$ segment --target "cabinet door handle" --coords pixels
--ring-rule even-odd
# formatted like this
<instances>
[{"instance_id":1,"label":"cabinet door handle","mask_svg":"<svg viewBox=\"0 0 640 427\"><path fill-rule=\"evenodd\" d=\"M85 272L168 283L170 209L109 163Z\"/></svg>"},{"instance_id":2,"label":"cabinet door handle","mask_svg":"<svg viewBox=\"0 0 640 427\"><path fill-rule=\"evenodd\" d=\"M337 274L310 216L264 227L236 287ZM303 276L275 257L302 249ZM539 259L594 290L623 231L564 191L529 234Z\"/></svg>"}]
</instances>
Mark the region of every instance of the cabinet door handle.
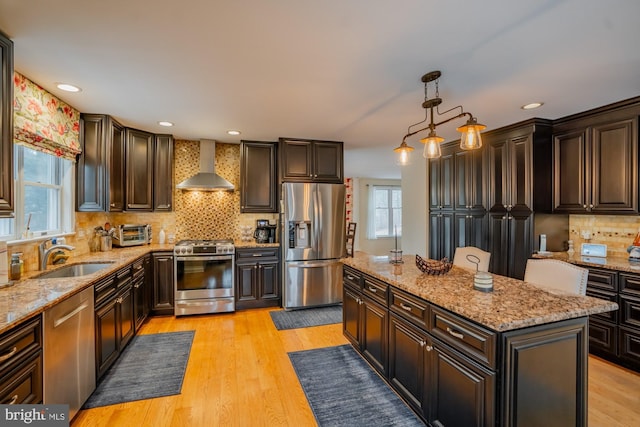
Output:
<instances>
[{"instance_id":1,"label":"cabinet door handle","mask_svg":"<svg viewBox=\"0 0 640 427\"><path fill-rule=\"evenodd\" d=\"M362 299L358 298L358 302L361 306L364 302Z\"/></svg>"},{"instance_id":2,"label":"cabinet door handle","mask_svg":"<svg viewBox=\"0 0 640 427\"><path fill-rule=\"evenodd\" d=\"M595 207L593 206L595 205L591 204L589 205L590 209L593 209Z\"/></svg>"},{"instance_id":3,"label":"cabinet door handle","mask_svg":"<svg viewBox=\"0 0 640 427\"><path fill-rule=\"evenodd\" d=\"M370 292L375 293L377 292L377 289L370 286L368 288Z\"/></svg>"},{"instance_id":4,"label":"cabinet door handle","mask_svg":"<svg viewBox=\"0 0 640 427\"><path fill-rule=\"evenodd\" d=\"M17 346L14 346L13 348L6 353L1 356L0 357L0 362L2 362L8 359L16 353L18 349L17 350Z\"/></svg>"},{"instance_id":5,"label":"cabinet door handle","mask_svg":"<svg viewBox=\"0 0 640 427\"><path fill-rule=\"evenodd\" d=\"M18 395L17 394L13 396L12 396L11 400L4 404L12 405L16 403L18 399Z\"/></svg>"},{"instance_id":6,"label":"cabinet door handle","mask_svg":"<svg viewBox=\"0 0 640 427\"><path fill-rule=\"evenodd\" d=\"M427 345L425 348L427 352L429 352L433 350L433 347L431 345Z\"/></svg>"},{"instance_id":7,"label":"cabinet door handle","mask_svg":"<svg viewBox=\"0 0 640 427\"><path fill-rule=\"evenodd\" d=\"M458 338L459 339L464 339L464 335L462 333L455 331L448 327L446 328L447 332L454 337Z\"/></svg>"},{"instance_id":8,"label":"cabinet door handle","mask_svg":"<svg viewBox=\"0 0 640 427\"><path fill-rule=\"evenodd\" d=\"M412 308L411 306L405 305L405 304L401 302L400 305L400 307L406 311L407 311L411 312Z\"/></svg>"}]
</instances>

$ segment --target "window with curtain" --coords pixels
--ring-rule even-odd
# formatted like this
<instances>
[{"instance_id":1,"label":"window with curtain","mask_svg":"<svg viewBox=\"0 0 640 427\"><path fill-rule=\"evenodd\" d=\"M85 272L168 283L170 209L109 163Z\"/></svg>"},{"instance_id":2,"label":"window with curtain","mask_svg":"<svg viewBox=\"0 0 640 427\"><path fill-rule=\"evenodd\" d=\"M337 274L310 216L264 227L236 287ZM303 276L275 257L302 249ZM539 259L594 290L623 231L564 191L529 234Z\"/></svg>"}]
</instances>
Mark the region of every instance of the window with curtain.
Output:
<instances>
[{"instance_id":1,"label":"window with curtain","mask_svg":"<svg viewBox=\"0 0 640 427\"><path fill-rule=\"evenodd\" d=\"M0 219L0 237L4 240L15 240L61 234L73 230L74 211L73 190L74 169L71 161L20 145L14 145L15 209L15 217Z\"/></svg>"},{"instance_id":2,"label":"window with curtain","mask_svg":"<svg viewBox=\"0 0 640 427\"><path fill-rule=\"evenodd\" d=\"M369 203L370 207L369 212L369 237L375 239L402 235L402 224L401 220L402 214L402 191L400 186L389 186L373 185L370 192Z\"/></svg>"}]
</instances>

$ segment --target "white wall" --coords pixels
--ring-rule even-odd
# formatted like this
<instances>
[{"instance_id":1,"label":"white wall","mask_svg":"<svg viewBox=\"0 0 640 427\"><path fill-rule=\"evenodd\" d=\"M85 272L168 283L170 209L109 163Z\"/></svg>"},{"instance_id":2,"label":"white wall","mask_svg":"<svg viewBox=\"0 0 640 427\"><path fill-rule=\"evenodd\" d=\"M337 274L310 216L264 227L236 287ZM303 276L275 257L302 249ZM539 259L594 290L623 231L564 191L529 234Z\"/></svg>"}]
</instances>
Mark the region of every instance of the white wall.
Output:
<instances>
[{"instance_id":1,"label":"white wall","mask_svg":"<svg viewBox=\"0 0 640 427\"><path fill-rule=\"evenodd\" d=\"M361 251L374 255L389 255L389 251L394 248L395 244L394 238L367 239L368 219L369 187L373 185L401 185L401 180L387 179L354 178L354 218L357 218L356 242L355 249ZM404 223L404 187L403 190L403 229L405 228ZM398 248L402 248L402 238L398 238Z\"/></svg>"},{"instance_id":2,"label":"white wall","mask_svg":"<svg viewBox=\"0 0 640 427\"><path fill-rule=\"evenodd\" d=\"M402 194L403 200L402 219L403 229L402 246L403 254L416 254L428 257L428 212L427 205L429 186L427 168L428 161L422 157L422 153L418 149L412 153L411 164L402 167L401 171L402 175Z\"/></svg>"}]
</instances>

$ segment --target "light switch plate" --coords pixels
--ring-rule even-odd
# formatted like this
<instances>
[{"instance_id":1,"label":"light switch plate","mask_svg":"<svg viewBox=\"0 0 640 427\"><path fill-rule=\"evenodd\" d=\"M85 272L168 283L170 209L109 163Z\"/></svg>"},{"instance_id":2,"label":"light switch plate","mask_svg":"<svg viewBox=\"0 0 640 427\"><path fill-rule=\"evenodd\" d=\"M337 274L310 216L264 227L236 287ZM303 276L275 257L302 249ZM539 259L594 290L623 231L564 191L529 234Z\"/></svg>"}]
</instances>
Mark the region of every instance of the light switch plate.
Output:
<instances>
[{"instance_id":1,"label":"light switch plate","mask_svg":"<svg viewBox=\"0 0 640 427\"><path fill-rule=\"evenodd\" d=\"M601 244L583 243L581 246L581 256L602 257L607 257L607 244Z\"/></svg>"}]
</instances>

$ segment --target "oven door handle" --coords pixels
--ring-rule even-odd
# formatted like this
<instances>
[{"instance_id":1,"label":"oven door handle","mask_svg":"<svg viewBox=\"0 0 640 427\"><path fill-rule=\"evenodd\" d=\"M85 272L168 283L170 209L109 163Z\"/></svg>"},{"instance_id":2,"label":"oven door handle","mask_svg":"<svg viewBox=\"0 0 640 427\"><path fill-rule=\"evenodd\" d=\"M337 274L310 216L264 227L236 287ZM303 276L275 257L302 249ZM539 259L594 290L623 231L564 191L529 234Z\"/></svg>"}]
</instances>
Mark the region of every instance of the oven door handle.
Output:
<instances>
[{"instance_id":1,"label":"oven door handle","mask_svg":"<svg viewBox=\"0 0 640 427\"><path fill-rule=\"evenodd\" d=\"M227 260L233 260L233 255L223 255L221 256L175 256L175 260L176 262L185 261L204 261Z\"/></svg>"}]
</instances>

